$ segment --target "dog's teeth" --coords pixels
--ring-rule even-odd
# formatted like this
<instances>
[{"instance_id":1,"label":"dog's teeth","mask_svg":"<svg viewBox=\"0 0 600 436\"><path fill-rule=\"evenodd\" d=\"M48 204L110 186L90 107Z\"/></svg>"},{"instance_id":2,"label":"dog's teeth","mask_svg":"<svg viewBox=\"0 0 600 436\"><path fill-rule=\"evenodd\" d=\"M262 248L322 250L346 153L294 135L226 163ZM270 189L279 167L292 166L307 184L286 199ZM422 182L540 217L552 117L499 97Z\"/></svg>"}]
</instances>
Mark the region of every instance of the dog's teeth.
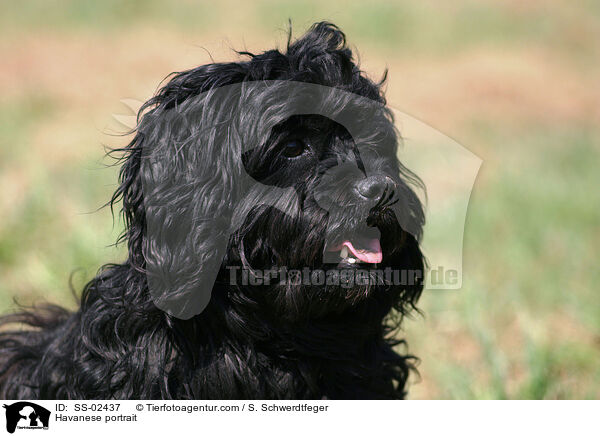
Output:
<instances>
[{"instance_id":1,"label":"dog's teeth","mask_svg":"<svg viewBox=\"0 0 600 436\"><path fill-rule=\"evenodd\" d=\"M353 264L357 262L357 259L352 257L349 257L348 260L349 263Z\"/></svg>"},{"instance_id":2,"label":"dog's teeth","mask_svg":"<svg viewBox=\"0 0 600 436\"><path fill-rule=\"evenodd\" d=\"M349 252L349 250L347 246L345 246L341 249L340 254L341 258L345 259L348 258Z\"/></svg>"}]
</instances>

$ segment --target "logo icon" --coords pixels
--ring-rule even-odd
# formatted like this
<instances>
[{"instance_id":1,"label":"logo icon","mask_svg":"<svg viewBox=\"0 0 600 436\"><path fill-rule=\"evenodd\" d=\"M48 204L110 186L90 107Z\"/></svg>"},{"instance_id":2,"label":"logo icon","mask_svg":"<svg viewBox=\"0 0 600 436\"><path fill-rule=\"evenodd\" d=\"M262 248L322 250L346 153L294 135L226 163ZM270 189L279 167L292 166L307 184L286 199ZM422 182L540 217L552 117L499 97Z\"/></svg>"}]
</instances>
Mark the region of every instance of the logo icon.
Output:
<instances>
[{"instance_id":1,"label":"logo icon","mask_svg":"<svg viewBox=\"0 0 600 436\"><path fill-rule=\"evenodd\" d=\"M4 405L6 417L6 428L9 433L14 433L17 428L22 429L48 429L50 415L50 411L41 406L31 402L22 401L8 405Z\"/></svg>"}]
</instances>

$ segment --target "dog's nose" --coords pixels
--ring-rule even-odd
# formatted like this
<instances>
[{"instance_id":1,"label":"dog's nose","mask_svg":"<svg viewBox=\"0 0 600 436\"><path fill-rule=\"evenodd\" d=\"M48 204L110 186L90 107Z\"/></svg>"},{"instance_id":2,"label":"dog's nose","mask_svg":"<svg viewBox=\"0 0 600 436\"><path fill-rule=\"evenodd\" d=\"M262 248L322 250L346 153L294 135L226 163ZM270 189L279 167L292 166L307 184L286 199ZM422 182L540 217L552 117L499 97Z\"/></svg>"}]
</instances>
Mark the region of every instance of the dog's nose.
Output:
<instances>
[{"instance_id":1,"label":"dog's nose","mask_svg":"<svg viewBox=\"0 0 600 436\"><path fill-rule=\"evenodd\" d=\"M369 200L379 200L384 193L387 187L393 186L393 180L387 176L377 175L361 179L355 182L354 187L355 191L361 196Z\"/></svg>"}]
</instances>

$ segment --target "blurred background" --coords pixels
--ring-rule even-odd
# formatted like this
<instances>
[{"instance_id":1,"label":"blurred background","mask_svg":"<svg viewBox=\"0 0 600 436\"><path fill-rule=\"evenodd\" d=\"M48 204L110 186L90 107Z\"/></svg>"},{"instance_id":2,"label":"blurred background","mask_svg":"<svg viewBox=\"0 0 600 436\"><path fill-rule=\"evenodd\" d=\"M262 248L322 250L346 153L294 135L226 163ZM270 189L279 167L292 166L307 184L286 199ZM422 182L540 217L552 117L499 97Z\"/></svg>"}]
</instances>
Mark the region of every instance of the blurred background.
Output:
<instances>
[{"instance_id":1,"label":"blurred background","mask_svg":"<svg viewBox=\"0 0 600 436\"><path fill-rule=\"evenodd\" d=\"M77 293L103 263L124 259L124 249L112 247L123 223L101 208L116 187L117 170L104 155L104 146L123 146L128 139L114 134L124 131L112 114L132 115L121 99L146 100L168 73L211 61L233 60L232 49L257 51L285 45L288 17L297 36L315 21L326 19L339 25L359 52L362 68L376 79L389 67L388 101L394 107L422 120L465 146L484 160L472 194L465 228L463 289L456 291L426 291L420 303L424 313L407 321L404 332L412 353L422 358L419 377L412 377L409 399L494 398L531 399L600 398L600 315L599 294L600 200L598 168L600 163L600 4L597 0L561 1L554 0L365 2L276 1L263 0L247 2L42 0L0 1L0 312L14 310L13 296L26 305L43 299L74 307L69 280Z\"/></svg>"}]
</instances>

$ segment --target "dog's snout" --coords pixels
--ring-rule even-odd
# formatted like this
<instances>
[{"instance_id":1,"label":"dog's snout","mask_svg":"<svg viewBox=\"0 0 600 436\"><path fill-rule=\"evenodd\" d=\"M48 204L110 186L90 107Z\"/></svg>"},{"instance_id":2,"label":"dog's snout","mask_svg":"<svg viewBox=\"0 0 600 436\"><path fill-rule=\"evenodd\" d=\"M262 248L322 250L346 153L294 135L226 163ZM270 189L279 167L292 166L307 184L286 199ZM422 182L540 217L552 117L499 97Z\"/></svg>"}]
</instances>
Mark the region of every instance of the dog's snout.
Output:
<instances>
[{"instance_id":1,"label":"dog's snout","mask_svg":"<svg viewBox=\"0 0 600 436\"><path fill-rule=\"evenodd\" d=\"M386 189L392 187L394 183L393 183L392 179L386 176L377 175L361 179L355 182L354 189L360 196L370 200L379 200L383 195Z\"/></svg>"}]
</instances>

